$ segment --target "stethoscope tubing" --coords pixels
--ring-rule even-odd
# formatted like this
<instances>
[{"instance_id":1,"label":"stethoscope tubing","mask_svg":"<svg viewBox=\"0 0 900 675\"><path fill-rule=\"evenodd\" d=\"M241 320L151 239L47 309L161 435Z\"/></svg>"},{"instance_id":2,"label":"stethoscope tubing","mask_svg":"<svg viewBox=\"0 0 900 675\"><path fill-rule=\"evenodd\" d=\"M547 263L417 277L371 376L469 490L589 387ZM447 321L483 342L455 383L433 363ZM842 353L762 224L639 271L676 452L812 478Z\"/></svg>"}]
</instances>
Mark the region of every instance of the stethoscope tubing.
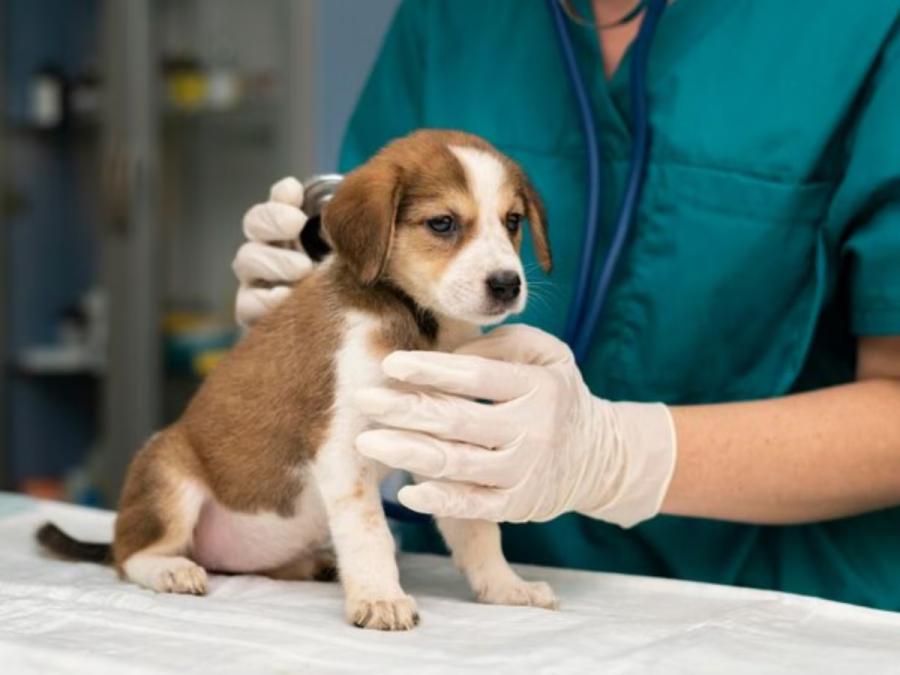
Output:
<instances>
[{"instance_id":1,"label":"stethoscope tubing","mask_svg":"<svg viewBox=\"0 0 900 675\"><path fill-rule=\"evenodd\" d=\"M577 63L570 35L566 24L567 20L559 0L548 0L566 71L571 83L581 121L587 153L587 180L589 187L586 205L584 237L574 293L564 332L564 339L571 346L575 342L590 281L593 255L596 248L599 230L600 206L600 164L599 139L593 109Z\"/></svg>"},{"instance_id":2,"label":"stethoscope tubing","mask_svg":"<svg viewBox=\"0 0 900 675\"><path fill-rule=\"evenodd\" d=\"M633 47L629 77L634 139L630 156L630 166L621 205L615 223L610 248L602 264L593 295L588 299L591 284L593 263L600 226L599 217L600 193L600 146L593 113L585 84L577 65L565 16L558 0L548 0L565 65L576 98L583 127L587 156L588 194L585 216L585 233L575 288L564 335L579 364L583 364L589 355L592 341L610 289L611 282L634 221L646 175L651 137L647 97L646 74L649 51L660 18L666 6L666 0L647 0L645 14Z\"/></svg>"}]
</instances>

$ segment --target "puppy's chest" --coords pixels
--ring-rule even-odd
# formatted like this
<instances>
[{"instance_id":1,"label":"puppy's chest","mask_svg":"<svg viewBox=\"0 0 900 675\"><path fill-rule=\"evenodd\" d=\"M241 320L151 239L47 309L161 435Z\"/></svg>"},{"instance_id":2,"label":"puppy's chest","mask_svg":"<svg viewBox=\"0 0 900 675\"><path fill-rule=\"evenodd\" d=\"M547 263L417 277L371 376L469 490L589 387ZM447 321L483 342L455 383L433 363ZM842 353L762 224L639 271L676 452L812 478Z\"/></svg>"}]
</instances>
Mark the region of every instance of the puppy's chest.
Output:
<instances>
[{"instance_id":1,"label":"puppy's chest","mask_svg":"<svg viewBox=\"0 0 900 675\"><path fill-rule=\"evenodd\" d=\"M341 345L336 354L335 363L338 401L362 387L378 386L387 383L389 379L383 373L380 362L394 350L427 349L438 351L452 351L462 344L477 337L480 333L477 327L459 322L443 321L439 326L436 339L431 341L422 336L399 330L390 319L351 310L346 317L346 325Z\"/></svg>"},{"instance_id":2,"label":"puppy's chest","mask_svg":"<svg viewBox=\"0 0 900 675\"><path fill-rule=\"evenodd\" d=\"M388 319L366 313L352 311L347 313L342 342L335 355L335 407L329 437L332 441L338 437L353 438L368 426L367 420L357 412L354 400L356 393L364 388L399 384L384 375L380 362L395 349L409 349L411 344L423 344L423 340L417 336L398 337L398 332ZM450 351L479 335L477 327L456 322L441 323L437 338L431 349L438 351Z\"/></svg>"},{"instance_id":3,"label":"puppy's chest","mask_svg":"<svg viewBox=\"0 0 900 675\"><path fill-rule=\"evenodd\" d=\"M336 413L352 407L353 395L362 388L382 385L387 379L381 368L381 361L391 348L386 337L390 337L390 327L384 319L361 312L349 311L345 318L345 327L341 342L335 356L335 380L336 384L335 397Z\"/></svg>"}]
</instances>

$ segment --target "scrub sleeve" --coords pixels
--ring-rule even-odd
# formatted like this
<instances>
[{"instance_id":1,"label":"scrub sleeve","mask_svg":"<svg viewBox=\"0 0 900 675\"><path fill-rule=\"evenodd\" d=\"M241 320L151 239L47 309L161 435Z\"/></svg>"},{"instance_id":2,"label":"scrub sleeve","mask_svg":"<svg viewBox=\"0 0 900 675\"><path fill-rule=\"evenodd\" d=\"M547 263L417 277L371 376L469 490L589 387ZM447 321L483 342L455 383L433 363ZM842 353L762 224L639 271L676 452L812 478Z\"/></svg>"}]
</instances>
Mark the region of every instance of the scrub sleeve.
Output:
<instances>
[{"instance_id":1,"label":"scrub sleeve","mask_svg":"<svg viewBox=\"0 0 900 675\"><path fill-rule=\"evenodd\" d=\"M829 221L833 230L845 229L847 233L841 248L848 272L851 328L856 336L900 335L900 39L895 26L894 36L883 51L880 63L865 94L857 126L849 135L847 170L833 200Z\"/></svg>"}]
</instances>

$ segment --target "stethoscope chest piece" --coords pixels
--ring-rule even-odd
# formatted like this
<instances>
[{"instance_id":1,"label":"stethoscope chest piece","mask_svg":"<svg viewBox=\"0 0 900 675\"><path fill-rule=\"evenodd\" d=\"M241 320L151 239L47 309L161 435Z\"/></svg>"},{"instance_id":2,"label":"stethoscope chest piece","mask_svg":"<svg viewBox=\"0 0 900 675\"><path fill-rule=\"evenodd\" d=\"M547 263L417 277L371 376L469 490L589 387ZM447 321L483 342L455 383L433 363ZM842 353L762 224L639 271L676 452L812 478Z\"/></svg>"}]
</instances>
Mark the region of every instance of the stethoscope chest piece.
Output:
<instances>
[{"instance_id":1,"label":"stethoscope chest piece","mask_svg":"<svg viewBox=\"0 0 900 675\"><path fill-rule=\"evenodd\" d=\"M322 212L325 205L331 198L343 179L343 175L334 173L314 175L303 182L304 194L302 208L308 219L300 235L300 245L313 261L320 262L331 250L322 233Z\"/></svg>"}]
</instances>

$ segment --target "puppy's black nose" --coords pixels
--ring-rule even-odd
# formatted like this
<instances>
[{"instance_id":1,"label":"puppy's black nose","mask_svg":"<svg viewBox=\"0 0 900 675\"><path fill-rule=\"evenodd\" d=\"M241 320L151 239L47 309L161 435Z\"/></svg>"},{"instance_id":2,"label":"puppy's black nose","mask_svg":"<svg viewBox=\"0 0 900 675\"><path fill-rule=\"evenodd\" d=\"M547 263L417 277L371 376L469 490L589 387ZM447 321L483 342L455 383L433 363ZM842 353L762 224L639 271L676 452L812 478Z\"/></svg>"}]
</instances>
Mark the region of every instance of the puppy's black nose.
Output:
<instances>
[{"instance_id":1,"label":"puppy's black nose","mask_svg":"<svg viewBox=\"0 0 900 675\"><path fill-rule=\"evenodd\" d=\"M519 295L521 287L521 280L517 272L513 271L500 271L490 275L487 279L488 292L492 298L505 302L510 302Z\"/></svg>"}]
</instances>

